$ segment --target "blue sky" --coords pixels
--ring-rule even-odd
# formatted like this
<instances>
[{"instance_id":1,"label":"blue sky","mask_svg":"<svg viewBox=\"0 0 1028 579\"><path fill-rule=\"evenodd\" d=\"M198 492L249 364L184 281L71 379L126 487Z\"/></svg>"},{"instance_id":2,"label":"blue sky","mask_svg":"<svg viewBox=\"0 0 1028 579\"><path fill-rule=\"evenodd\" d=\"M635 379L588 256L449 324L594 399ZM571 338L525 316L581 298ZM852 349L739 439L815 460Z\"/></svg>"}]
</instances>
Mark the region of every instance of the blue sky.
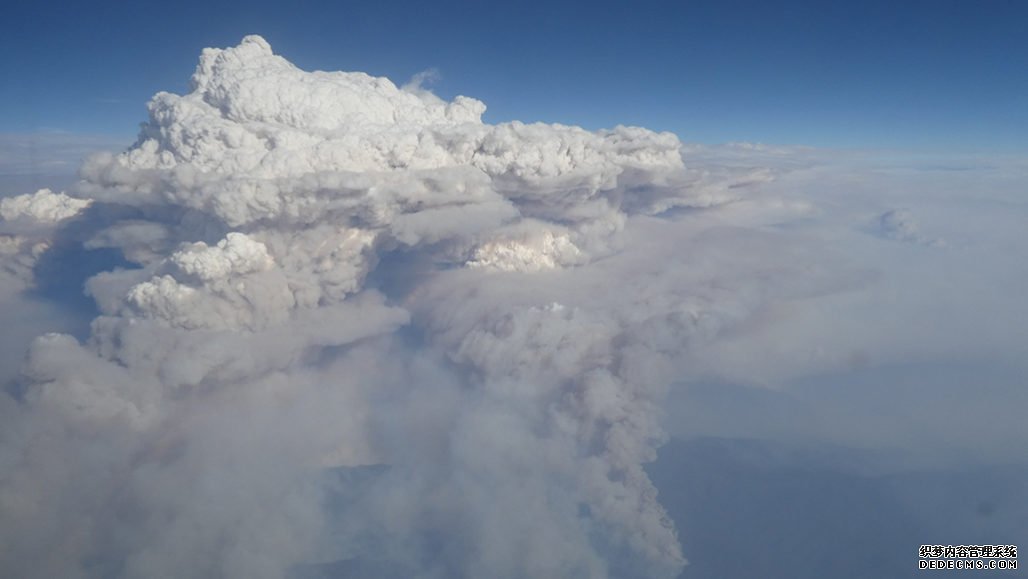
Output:
<instances>
[{"instance_id":1,"label":"blue sky","mask_svg":"<svg viewBox=\"0 0 1028 579\"><path fill-rule=\"evenodd\" d=\"M140 2L126 3L36 2L6 6L0 36L4 56L0 62L0 133L59 131L132 137L146 114L144 104L156 90L184 91L201 47L234 45L247 33L263 34L277 51L304 69L361 70L402 82L423 69L438 68L442 78L433 88L444 98L464 93L487 102L487 121L519 120L557 122L596 128L628 123L677 132L685 142L751 141L835 147L904 148L969 152L1028 151L1028 4L1017 0L809 1L699 0L608 3L562 2L382 2Z\"/></svg>"}]
</instances>

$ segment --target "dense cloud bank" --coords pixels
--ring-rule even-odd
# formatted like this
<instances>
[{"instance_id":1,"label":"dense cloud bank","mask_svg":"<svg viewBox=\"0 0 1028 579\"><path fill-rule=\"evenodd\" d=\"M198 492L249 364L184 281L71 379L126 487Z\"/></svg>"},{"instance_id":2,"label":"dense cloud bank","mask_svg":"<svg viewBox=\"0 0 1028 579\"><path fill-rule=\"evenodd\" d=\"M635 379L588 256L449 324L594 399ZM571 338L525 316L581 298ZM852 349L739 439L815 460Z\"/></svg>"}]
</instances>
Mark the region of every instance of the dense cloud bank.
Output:
<instances>
[{"instance_id":1,"label":"dense cloud bank","mask_svg":"<svg viewBox=\"0 0 1028 579\"><path fill-rule=\"evenodd\" d=\"M950 251L930 218L918 225L916 199L840 211L832 194L820 207L809 195L774 191L771 181L787 171L818 177L825 160L808 151L751 146L685 147L671 134L630 127L594 132L562 125L481 122L484 104L465 96L446 102L421 89L358 73L302 72L253 35L234 48L204 50L187 95L157 94L136 144L124 153L94 155L81 169L82 180L66 194L47 190L3 200L0 210L0 279L4 300L73 282L55 264L98 264L82 285L96 307L88 335L49 333L31 342L20 374L0 401L0 572L18 577L300 577L324 575L390 577L676 577L685 563L675 531L644 468L664 440L667 391L680 379L721 378L773 388L790 375L838 369L856 354L888 359L896 342L877 342L852 321L895 316L886 309L870 315L849 299L882 279L868 254ZM851 332L832 332L840 321L810 315L847 310ZM785 323L791 339L766 338ZM951 349L928 341L921 354Z\"/></svg>"}]
</instances>

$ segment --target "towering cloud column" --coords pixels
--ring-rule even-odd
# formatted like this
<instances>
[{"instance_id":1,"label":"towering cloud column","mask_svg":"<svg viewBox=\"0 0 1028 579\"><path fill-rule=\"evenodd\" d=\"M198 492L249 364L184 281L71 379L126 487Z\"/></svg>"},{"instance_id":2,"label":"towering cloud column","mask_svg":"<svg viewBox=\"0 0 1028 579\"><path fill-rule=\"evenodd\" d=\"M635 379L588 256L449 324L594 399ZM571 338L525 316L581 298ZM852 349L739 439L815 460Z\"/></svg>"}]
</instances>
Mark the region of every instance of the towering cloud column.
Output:
<instances>
[{"instance_id":1,"label":"towering cloud column","mask_svg":"<svg viewBox=\"0 0 1028 579\"><path fill-rule=\"evenodd\" d=\"M686 169L675 135L625 127L596 132L560 125L482 123L483 103L463 96L450 102L361 73L304 72L274 53L262 38L249 35L236 48L204 50L187 95L157 94L136 145L123 153L88 160L72 199L47 192L3 205L5 221L47 220L45 232L93 249L115 249L136 266L97 273L86 285L100 312L86 341L50 334L33 343L20 386L2 407L4 445L0 463L0 567L10 576L159 576L278 577L319 569L368 569L376 577L675 577L684 564L678 540L642 467L662 440L658 411L677 353L704 324L701 309L682 291L654 293L662 265L625 259L626 223L675 208L717 206L768 176L761 172Z\"/></svg>"}]
</instances>

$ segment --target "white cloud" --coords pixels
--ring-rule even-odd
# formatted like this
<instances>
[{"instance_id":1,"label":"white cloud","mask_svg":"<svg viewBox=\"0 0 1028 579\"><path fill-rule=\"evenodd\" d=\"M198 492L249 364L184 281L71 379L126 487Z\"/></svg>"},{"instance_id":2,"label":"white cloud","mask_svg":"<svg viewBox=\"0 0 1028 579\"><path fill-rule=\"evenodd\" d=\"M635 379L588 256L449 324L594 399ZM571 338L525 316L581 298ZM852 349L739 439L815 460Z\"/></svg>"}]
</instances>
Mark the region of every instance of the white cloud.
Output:
<instances>
[{"instance_id":1,"label":"white cloud","mask_svg":"<svg viewBox=\"0 0 1028 579\"><path fill-rule=\"evenodd\" d=\"M54 193L48 189L42 189L32 194L26 194L8 198L0 199L0 218L6 221L14 221L23 219L46 223L58 222L76 216L91 204L91 200L75 199L61 193Z\"/></svg>"}]
</instances>

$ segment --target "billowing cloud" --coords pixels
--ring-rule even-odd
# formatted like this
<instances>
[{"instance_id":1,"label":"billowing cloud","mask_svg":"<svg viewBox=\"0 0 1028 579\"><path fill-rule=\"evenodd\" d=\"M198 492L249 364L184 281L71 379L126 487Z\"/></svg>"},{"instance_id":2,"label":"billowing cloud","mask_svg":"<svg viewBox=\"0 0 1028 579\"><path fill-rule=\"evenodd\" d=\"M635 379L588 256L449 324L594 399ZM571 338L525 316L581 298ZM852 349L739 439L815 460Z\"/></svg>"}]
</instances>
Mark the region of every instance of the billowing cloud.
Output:
<instances>
[{"instance_id":1,"label":"billowing cloud","mask_svg":"<svg viewBox=\"0 0 1028 579\"><path fill-rule=\"evenodd\" d=\"M0 200L0 218L8 222L22 219L48 223L61 221L74 216L90 205L91 201L73 198L61 193L54 193L48 189L42 189L33 194L28 194Z\"/></svg>"},{"instance_id":2,"label":"billowing cloud","mask_svg":"<svg viewBox=\"0 0 1028 579\"><path fill-rule=\"evenodd\" d=\"M5 441L0 459L0 568L16 576L193 576L276 577L346 561L379 566L403 577L675 577L684 563L677 537L643 468L663 439L659 406L673 375L675 352L690 340L700 317L720 318L690 296L654 292L623 256L628 220L681 208L714 208L773 176L768 169L733 166L688 168L675 135L626 126L596 133L564 125L481 122L485 104L466 96L445 102L417 85L406 87L360 73L301 71L253 35L234 48L204 50L187 95L157 94L136 144L124 153L95 155L81 168L82 181L67 194L47 191L3 201L2 215L9 228L33 220L29 237L7 237L4 264L32 286L33 255L51 251L50 238L93 251L116 250L134 266L96 272L85 287L99 311L87 338L50 333L32 343L20 381L2 407ZM370 464L384 465L365 488L333 481ZM596 290L621 273L637 277L631 297ZM657 273L660 264L645 259L634 267Z\"/></svg>"}]
</instances>

